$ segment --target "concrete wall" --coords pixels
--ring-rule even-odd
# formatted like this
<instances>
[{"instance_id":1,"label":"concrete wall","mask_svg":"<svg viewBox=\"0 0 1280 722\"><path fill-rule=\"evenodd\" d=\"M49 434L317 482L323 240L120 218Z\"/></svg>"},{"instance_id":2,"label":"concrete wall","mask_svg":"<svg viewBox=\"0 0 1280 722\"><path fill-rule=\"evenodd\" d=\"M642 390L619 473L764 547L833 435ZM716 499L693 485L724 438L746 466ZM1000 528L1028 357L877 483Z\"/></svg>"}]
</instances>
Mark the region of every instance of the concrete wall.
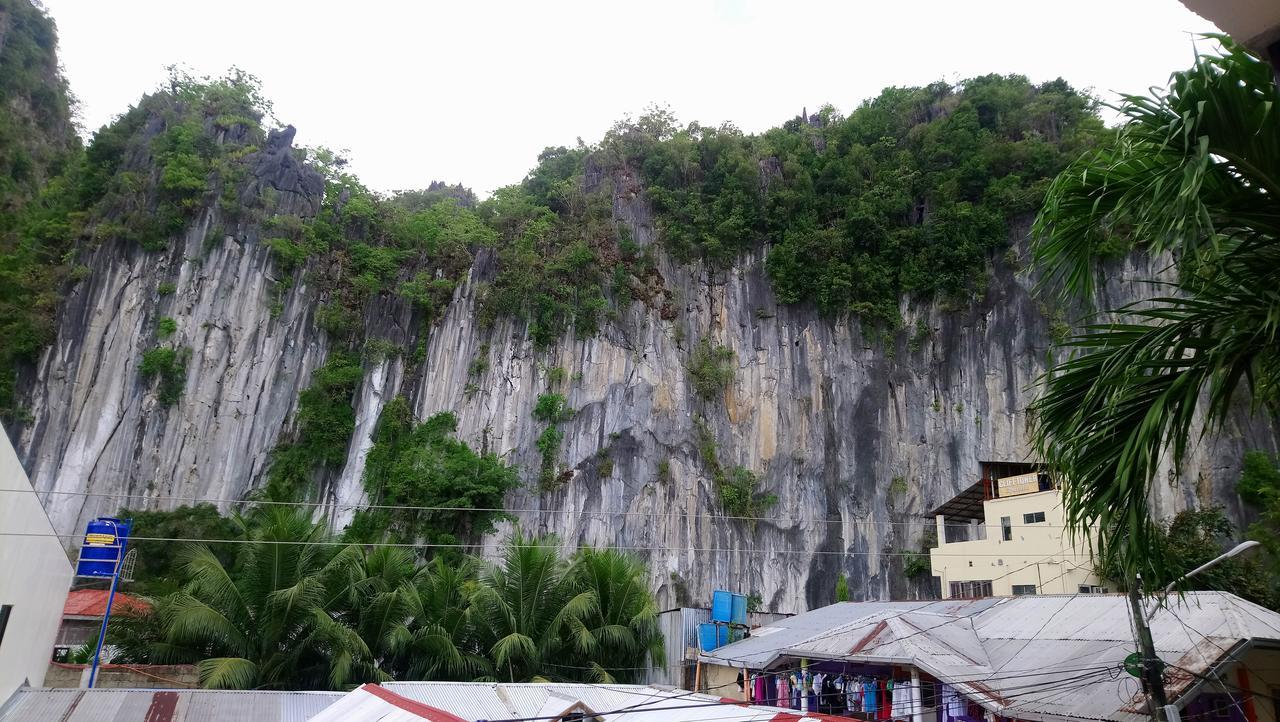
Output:
<instances>
[{"instance_id":1,"label":"concrete wall","mask_svg":"<svg viewBox=\"0 0 1280 722\"><path fill-rule=\"evenodd\" d=\"M137 688L192 689L199 687L198 673L194 665L108 665L100 665L94 688ZM50 662L45 677L44 686L51 688L87 688L89 665Z\"/></svg>"},{"instance_id":2,"label":"concrete wall","mask_svg":"<svg viewBox=\"0 0 1280 722\"><path fill-rule=\"evenodd\" d=\"M7 699L16 688L25 682L37 687L43 683L73 572L71 563L24 471L6 434L0 434L0 605L12 605L8 624L0 641L0 700Z\"/></svg>"},{"instance_id":3,"label":"concrete wall","mask_svg":"<svg viewBox=\"0 0 1280 722\"><path fill-rule=\"evenodd\" d=\"M985 539L941 544L930 551L933 576L940 577L942 598L950 598L950 583L960 581L991 580L993 596L1012 595L1014 585L1034 585L1039 594L1076 593L1081 585L1099 585L1100 581L1093 571L1086 544L1078 542L1075 549L1065 536L1063 511L1059 492L1053 490L984 501ZM1012 539L1005 541L1002 535L1001 517L1009 517L1012 529ZM1024 514L1044 512L1046 522L1026 524ZM945 538L939 520L939 540Z\"/></svg>"}]
</instances>

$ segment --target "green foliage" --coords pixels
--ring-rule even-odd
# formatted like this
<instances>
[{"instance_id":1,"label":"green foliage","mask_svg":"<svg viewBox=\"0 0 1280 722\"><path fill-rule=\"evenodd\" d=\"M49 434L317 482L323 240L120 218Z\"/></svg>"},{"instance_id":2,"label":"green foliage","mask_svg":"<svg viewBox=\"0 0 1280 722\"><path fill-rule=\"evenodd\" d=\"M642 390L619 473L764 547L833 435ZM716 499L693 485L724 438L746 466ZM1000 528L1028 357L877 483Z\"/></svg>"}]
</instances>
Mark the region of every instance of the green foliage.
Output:
<instances>
[{"instance_id":1,"label":"green foliage","mask_svg":"<svg viewBox=\"0 0 1280 722\"><path fill-rule=\"evenodd\" d=\"M250 543L239 545L235 563L228 564L206 545L190 544L177 549L184 582L181 589L157 601L157 610L139 620L136 628L143 634L152 634L146 660L155 663L196 663L202 687L232 689L340 689L366 671L360 663L369 658L368 646L356 632L331 613L339 608L336 602L359 579L361 556L358 548L331 546L323 524L314 522L303 511L281 506L260 513L245 533Z\"/></svg>"},{"instance_id":2,"label":"green foliage","mask_svg":"<svg viewBox=\"0 0 1280 722\"><path fill-rule=\"evenodd\" d=\"M532 414L535 419L553 424L570 419L573 413L565 397L559 394L542 394L537 399Z\"/></svg>"},{"instance_id":3,"label":"green foliage","mask_svg":"<svg viewBox=\"0 0 1280 722\"><path fill-rule=\"evenodd\" d=\"M362 354L363 358L375 362L390 358L394 358L402 354L403 349L396 343L387 339L377 338L370 338L365 341Z\"/></svg>"},{"instance_id":4,"label":"green foliage","mask_svg":"<svg viewBox=\"0 0 1280 722\"><path fill-rule=\"evenodd\" d=\"M915 353L921 350L925 341L931 336L931 330L923 318L918 318L916 324L915 329L911 337L908 342L908 349L910 353Z\"/></svg>"},{"instance_id":5,"label":"green foliage","mask_svg":"<svg viewBox=\"0 0 1280 722\"><path fill-rule=\"evenodd\" d=\"M339 469L345 463L348 446L355 427L355 414L352 406L354 393L363 375L359 358L352 354L336 353L314 372L311 385L299 395L297 415L297 433L295 439L281 444L274 449L268 473L267 498L282 501L293 500L309 491L313 472L318 469Z\"/></svg>"},{"instance_id":6,"label":"green foliage","mask_svg":"<svg viewBox=\"0 0 1280 722\"><path fill-rule=\"evenodd\" d=\"M176 331L177 325L174 319L167 317L162 317L157 324L157 337L163 339L173 335Z\"/></svg>"},{"instance_id":7,"label":"green foliage","mask_svg":"<svg viewBox=\"0 0 1280 722\"><path fill-rule=\"evenodd\" d=\"M930 525L925 527L916 550L906 552L903 557L903 575L910 579L917 579L930 576L932 572L932 563L930 550L938 546L937 530L935 526Z\"/></svg>"},{"instance_id":8,"label":"green foliage","mask_svg":"<svg viewBox=\"0 0 1280 722\"><path fill-rule=\"evenodd\" d=\"M164 407L172 406L180 398L186 379L186 364L191 351L184 347L166 347L158 346L144 352L139 369L141 377L146 381L158 380L157 398Z\"/></svg>"},{"instance_id":9,"label":"green foliage","mask_svg":"<svg viewBox=\"0 0 1280 722\"><path fill-rule=\"evenodd\" d=\"M835 602L846 602L850 599L849 595L848 578L844 573L840 573L837 579L835 589Z\"/></svg>"},{"instance_id":10,"label":"green foliage","mask_svg":"<svg viewBox=\"0 0 1280 722\"><path fill-rule=\"evenodd\" d=\"M662 659L663 643L644 565L632 556L609 550L582 549L567 559L560 554L558 539L516 536L507 543L497 565L462 556L450 561L441 555L424 564L404 548L344 546L298 509L255 510L240 520L247 543L233 545L235 560L229 561L203 545L179 546L175 555L183 586L155 600L153 613L114 622L108 635L126 663L196 663L203 687L245 689L346 689L365 682L423 679L532 681L550 679L604 683L638 683L646 663Z\"/></svg>"},{"instance_id":11,"label":"green foliage","mask_svg":"<svg viewBox=\"0 0 1280 722\"><path fill-rule=\"evenodd\" d=\"M5 112L0 113L0 238L8 231L13 212L37 195L41 186L60 171L63 164L72 159L79 146L71 120L70 97L65 80L60 73L56 56L57 33L54 23L40 5L29 3L5 3L6 24L5 42L0 45L0 97Z\"/></svg>"},{"instance_id":12,"label":"green foliage","mask_svg":"<svg viewBox=\"0 0 1280 722\"><path fill-rule=\"evenodd\" d=\"M169 282L162 282L157 287L157 293L161 296L166 296L174 294L176 291L176 285Z\"/></svg>"},{"instance_id":13,"label":"green foliage","mask_svg":"<svg viewBox=\"0 0 1280 722\"><path fill-rule=\"evenodd\" d=\"M699 417L695 423L698 449L704 465L712 477L719 500L727 516L744 518L754 530L758 518L778 503L777 495L760 492L758 475L742 466L736 466L728 470L723 467L718 458L718 448L713 431L705 419Z\"/></svg>"},{"instance_id":14,"label":"green foliage","mask_svg":"<svg viewBox=\"0 0 1280 722\"><path fill-rule=\"evenodd\" d=\"M722 393L727 386L733 382L736 372L735 355L731 348L723 346L713 346L704 338L694 349L688 367L691 383L696 393L703 399L710 400Z\"/></svg>"},{"instance_id":15,"label":"green foliage","mask_svg":"<svg viewBox=\"0 0 1280 722\"><path fill-rule=\"evenodd\" d=\"M408 541L422 539L432 543L453 544L475 541L493 530L495 521L504 516L492 510L502 508L505 493L518 485L518 474L493 454L477 454L465 443L453 438L457 423L455 415L447 412L436 414L420 424L415 424L406 400L399 395L384 407L374 434L374 444L366 460L364 487L375 506L417 507L398 509L369 509L358 514L372 518L354 521L353 527L380 528L392 539Z\"/></svg>"},{"instance_id":16,"label":"green foliage","mask_svg":"<svg viewBox=\"0 0 1280 722\"><path fill-rule=\"evenodd\" d=\"M475 357L472 361L468 368L468 375L473 377L483 375L489 368L489 358L490 348L489 344L485 343L480 346Z\"/></svg>"},{"instance_id":17,"label":"green foliage","mask_svg":"<svg viewBox=\"0 0 1280 722\"><path fill-rule=\"evenodd\" d=\"M1275 409L1280 381L1276 332L1280 303L1274 291L1280 280L1280 185L1271 169L1280 166L1280 93L1269 65L1226 38L1220 38L1223 55L1200 55L1191 69L1173 74L1169 90L1156 97L1127 96L1120 110L1126 120L1115 141L1083 157L1055 180L1035 225L1034 258L1069 303L1093 298L1097 257L1134 243L1177 259L1177 282L1151 283L1155 294L1086 325L1065 344L1069 354L1042 381L1044 393L1033 405L1037 450L1061 480L1066 523L1081 533L1099 528L1101 547L1126 578L1158 579L1170 575L1159 552L1160 524L1150 515L1150 486L1168 461L1178 468L1201 431L1219 429L1237 406L1237 394L1249 394L1257 408Z\"/></svg>"},{"instance_id":18,"label":"green foliage","mask_svg":"<svg viewBox=\"0 0 1280 722\"><path fill-rule=\"evenodd\" d=\"M303 265L310 254L310 250L301 242L286 237L274 237L265 239L263 243L268 247L279 268L287 272Z\"/></svg>"},{"instance_id":19,"label":"green foliage","mask_svg":"<svg viewBox=\"0 0 1280 722\"><path fill-rule=\"evenodd\" d=\"M140 539L131 543L131 548L137 549L137 565L135 569L135 580L129 588L130 593L153 597L178 591L181 578L180 546L169 541L146 541L145 538L165 539L178 538L213 539L242 539L243 527L236 519L222 516L213 504L202 503L194 506L183 505L171 510L139 510L121 509L117 517L133 519L132 536ZM212 554L225 566L230 566L234 561L236 545L224 543L211 545Z\"/></svg>"},{"instance_id":20,"label":"green foliage","mask_svg":"<svg viewBox=\"0 0 1280 722\"><path fill-rule=\"evenodd\" d=\"M906 494L908 490L908 486L905 477L899 475L892 478L888 488L889 494L892 496L899 497Z\"/></svg>"},{"instance_id":21,"label":"green foliage","mask_svg":"<svg viewBox=\"0 0 1280 722\"><path fill-rule=\"evenodd\" d=\"M1160 526L1155 540L1158 545L1154 552L1169 571L1166 576L1143 581L1148 588L1159 589L1177 580L1179 591L1216 590L1228 592L1275 610L1280 599L1275 566L1265 565L1256 558L1247 555L1224 560L1191 578L1183 579L1181 575L1212 560L1236 542L1237 531L1219 505L1204 508L1184 510ZM1122 567L1110 562L1099 568L1100 575L1121 587L1128 585Z\"/></svg>"},{"instance_id":22,"label":"green foliage","mask_svg":"<svg viewBox=\"0 0 1280 722\"><path fill-rule=\"evenodd\" d=\"M565 369L557 366L547 369L546 374L547 384L553 387L561 385L564 381L567 375Z\"/></svg>"},{"instance_id":23,"label":"green foliage","mask_svg":"<svg viewBox=\"0 0 1280 722\"><path fill-rule=\"evenodd\" d=\"M596 332L608 305L604 291L612 279L615 264L636 264L638 257L618 251L619 234L612 217L612 200L605 187L589 193L584 187L583 168L591 149L581 146L575 149L547 148L539 157L539 164L521 185L502 188L480 205L479 213L497 233L500 272L481 300L482 319L490 323L499 316L515 316L526 321L530 338L539 346L548 345L572 327L582 336Z\"/></svg>"},{"instance_id":24,"label":"green foliage","mask_svg":"<svg viewBox=\"0 0 1280 722\"><path fill-rule=\"evenodd\" d=\"M1274 609L1280 609L1280 536L1280 468L1276 459L1260 451L1250 451L1244 455L1242 473L1237 485L1237 490L1243 500L1257 511L1259 519L1248 527L1248 537L1262 544L1262 559L1258 562L1265 574L1254 582L1269 590L1270 598L1266 605Z\"/></svg>"},{"instance_id":25,"label":"green foliage","mask_svg":"<svg viewBox=\"0 0 1280 722\"><path fill-rule=\"evenodd\" d=\"M640 169L658 216L662 240L679 258L701 257L721 265L766 239L773 240L767 267L780 300L789 303L807 301L830 313L856 312L870 322L896 326L901 294L966 298L983 290L987 258L1007 245L1005 219L1034 211L1050 178L1103 133L1092 101L1060 80L1033 86L1024 76L990 76L968 79L956 87L942 82L922 88L890 88L843 119L829 107L810 119L798 118L759 136L748 136L733 127L677 126L671 113L657 109L635 122L618 123L606 138L602 148L619 162Z\"/></svg>"}]
</instances>

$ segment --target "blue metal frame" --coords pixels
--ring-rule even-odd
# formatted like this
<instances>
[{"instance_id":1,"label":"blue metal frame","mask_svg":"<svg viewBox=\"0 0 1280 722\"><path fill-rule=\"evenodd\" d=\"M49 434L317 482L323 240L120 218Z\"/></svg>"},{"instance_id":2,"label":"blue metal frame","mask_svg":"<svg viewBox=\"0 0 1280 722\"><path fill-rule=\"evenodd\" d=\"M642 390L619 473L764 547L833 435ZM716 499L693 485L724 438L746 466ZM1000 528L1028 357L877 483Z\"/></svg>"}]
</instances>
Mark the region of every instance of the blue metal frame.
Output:
<instances>
[{"instance_id":1,"label":"blue metal frame","mask_svg":"<svg viewBox=\"0 0 1280 722\"><path fill-rule=\"evenodd\" d=\"M120 573L126 551L128 534L131 530L131 520L127 520L121 524L117 524L113 521L111 523L115 531L118 544L118 554L115 562L109 594L92 663L88 685L90 689L94 688L102 650L104 643L115 595L119 581ZM121 527L125 530L125 535L120 534Z\"/></svg>"}]
</instances>

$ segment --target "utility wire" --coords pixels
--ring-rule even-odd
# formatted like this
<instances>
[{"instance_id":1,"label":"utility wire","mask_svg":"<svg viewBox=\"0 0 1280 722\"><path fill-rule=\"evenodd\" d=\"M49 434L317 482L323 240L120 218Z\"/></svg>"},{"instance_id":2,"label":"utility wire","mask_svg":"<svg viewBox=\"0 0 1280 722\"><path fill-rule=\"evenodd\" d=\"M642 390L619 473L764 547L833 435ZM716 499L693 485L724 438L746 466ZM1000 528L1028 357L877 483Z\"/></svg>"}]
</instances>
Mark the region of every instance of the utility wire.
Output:
<instances>
[{"instance_id":1,"label":"utility wire","mask_svg":"<svg viewBox=\"0 0 1280 722\"><path fill-rule=\"evenodd\" d=\"M332 540L311 540L303 541L255 539L251 538L231 539L184 537L155 537L129 536L129 542L171 542L246 544L272 544L292 546L335 546L390 547L422 549L474 549L483 545L477 544L456 544L401 542L361 542L336 539ZM875 556L879 557L916 556L917 552L894 552L799 550L794 549L750 550L728 547L699 547L675 545L657 546L639 546L599 545L592 548L622 551L684 551L765 555L798 555ZM67 534L32 532L0 532L0 536L72 539L81 539L83 534ZM937 556L969 558L980 557L1007 558L1011 555L941 554ZM561 544L535 544L537 548L557 549L564 548Z\"/></svg>"},{"instance_id":2,"label":"utility wire","mask_svg":"<svg viewBox=\"0 0 1280 722\"><path fill-rule=\"evenodd\" d=\"M868 517L851 519L831 518L827 519L771 516L744 516L682 511L623 511L527 508L514 509L494 507L421 506L409 505L365 504L354 502L325 502L285 501L166 495L151 496L144 493L116 493L81 491L35 490L38 497L63 496L127 499L136 499L144 503L163 501L176 502L183 504L253 505L320 508L330 510L353 509L435 512L476 512L522 514L592 515L634 517L677 517L760 522L787 522L807 524L833 524L887 528L921 526L913 523L872 519ZM1045 522L1030 524L1011 524L1010 528L1068 529L1067 525L1057 525ZM0 492L31 493L27 490L6 488ZM922 520L932 518L921 515Z\"/></svg>"},{"instance_id":3,"label":"utility wire","mask_svg":"<svg viewBox=\"0 0 1280 722\"><path fill-rule=\"evenodd\" d=\"M795 712L794 708L765 704L756 705L745 701L719 701L682 705L677 705L639 709L637 705L595 713L600 716L607 716L632 712L638 713L663 712L673 710L733 706L749 712L751 707L767 707ZM1061 680L1055 680L1048 684L1038 686L1044 688L1060 689L1063 685L1074 685L1078 689L1083 689L1093 685L1091 681L1085 681L1107 672L1099 673ZM486 720L486 722L537 722L560 719L557 714L547 716L533 716ZM927 709L935 709L937 705L925 705L923 701L917 706L914 702L898 709L909 714ZM664 700L655 700L650 702L640 703L644 705L657 704ZM809 696L807 691L804 696L823 697L819 692ZM807 710L811 714L825 714L814 710ZM678 697L674 695L669 700Z\"/></svg>"}]
</instances>

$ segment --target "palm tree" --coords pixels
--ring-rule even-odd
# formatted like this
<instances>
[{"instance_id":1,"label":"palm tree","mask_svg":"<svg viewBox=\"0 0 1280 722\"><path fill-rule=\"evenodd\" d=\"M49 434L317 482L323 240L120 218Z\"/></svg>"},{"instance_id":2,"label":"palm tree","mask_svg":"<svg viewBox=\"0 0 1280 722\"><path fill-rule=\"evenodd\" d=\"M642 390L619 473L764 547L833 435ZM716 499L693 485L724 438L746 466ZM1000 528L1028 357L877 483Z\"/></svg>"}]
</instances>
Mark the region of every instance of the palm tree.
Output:
<instances>
[{"instance_id":1,"label":"palm tree","mask_svg":"<svg viewBox=\"0 0 1280 722\"><path fill-rule=\"evenodd\" d=\"M1221 55L1200 54L1191 69L1173 74L1169 90L1158 97L1126 96L1120 110L1126 120L1113 144L1074 163L1053 182L1035 226L1035 257L1068 296L1090 298L1099 255L1134 246L1176 258L1176 282L1155 284L1156 296L1113 311L1112 318L1086 326L1065 344L1072 353L1043 379L1045 393L1033 405L1038 450L1060 475L1068 523L1077 533L1096 526L1102 537L1097 548L1105 565L1150 579L1167 577L1158 547L1159 529L1147 509L1151 481L1166 452L1175 465L1182 463L1198 422L1206 432L1221 428L1239 391L1250 398L1255 407L1275 411L1280 385L1277 332L1280 327L1280 96L1267 64L1223 36Z\"/></svg>"},{"instance_id":2,"label":"palm tree","mask_svg":"<svg viewBox=\"0 0 1280 722\"><path fill-rule=\"evenodd\" d=\"M641 666L647 657L653 664L661 664L664 650L663 636L659 627L657 603L648 589L645 566L634 557L614 550L582 548L574 558L569 575L574 589L589 594L592 602L585 617L570 620L579 661L575 676L597 683L636 682L643 676Z\"/></svg>"},{"instance_id":3,"label":"palm tree","mask_svg":"<svg viewBox=\"0 0 1280 722\"><path fill-rule=\"evenodd\" d=\"M341 617L355 629L370 649L370 668L364 676L367 681L389 677L400 679L470 680L492 676L491 665L478 651L467 615L468 597L475 585L475 563L467 557L451 564L441 556L424 565L407 548L375 547L364 556L358 578L350 583L349 606Z\"/></svg>"},{"instance_id":4,"label":"palm tree","mask_svg":"<svg viewBox=\"0 0 1280 722\"><path fill-rule=\"evenodd\" d=\"M152 652L155 661L199 659L197 666L203 687L235 689L285 689L340 688L348 684L370 657L368 647L356 632L329 611L334 602L345 594L359 559L358 547L333 548L323 524L313 522L305 512L280 507L257 513L251 526L243 520L247 542L242 546L234 568L229 568L204 544L186 546L180 553L187 581L182 590L168 597L159 610L164 637Z\"/></svg>"},{"instance_id":5,"label":"palm tree","mask_svg":"<svg viewBox=\"0 0 1280 722\"><path fill-rule=\"evenodd\" d=\"M495 679L508 682L543 681L553 678L573 678L578 670L568 662L573 649L588 645L584 639L569 639L585 635L584 626L578 622L588 617L596 603L591 592L574 590L567 565L560 555L555 537L527 538L517 530L505 547L501 563L483 563L477 587L470 598L467 618L475 631L480 651L489 658Z\"/></svg>"}]
</instances>

